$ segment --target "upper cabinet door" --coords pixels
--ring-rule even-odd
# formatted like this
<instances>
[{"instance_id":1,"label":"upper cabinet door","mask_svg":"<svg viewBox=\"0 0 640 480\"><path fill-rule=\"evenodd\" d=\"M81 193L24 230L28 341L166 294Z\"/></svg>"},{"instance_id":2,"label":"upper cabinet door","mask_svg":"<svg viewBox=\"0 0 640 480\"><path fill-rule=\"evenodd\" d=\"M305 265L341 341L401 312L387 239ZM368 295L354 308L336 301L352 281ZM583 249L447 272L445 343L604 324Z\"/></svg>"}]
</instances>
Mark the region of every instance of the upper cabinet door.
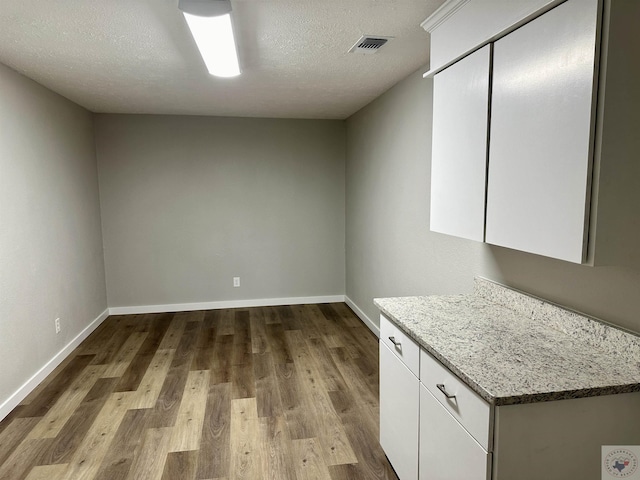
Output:
<instances>
[{"instance_id":1,"label":"upper cabinet door","mask_svg":"<svg viewBox=\"0 0 640 480\"><path fill-rule=\"evenodd\" d=\"M494 43L492 102L487 209L486 242L578 263L585 259L588 226L593 140L593 129L598 29L598 0L569 0Z\"/></svg>"},{"instance_id":2,"label":"upper cabinet door","mask_svg":"<svg viewBox=\"0 0 640 480\"><path fill-rule=\"evenodd\" d=\"M486 173L487 163L487 144L490 64L491 47L488 45L434 76L432 158L431 177L430 230L479 241L484 239Z\"/></svg>"}]
</instances>

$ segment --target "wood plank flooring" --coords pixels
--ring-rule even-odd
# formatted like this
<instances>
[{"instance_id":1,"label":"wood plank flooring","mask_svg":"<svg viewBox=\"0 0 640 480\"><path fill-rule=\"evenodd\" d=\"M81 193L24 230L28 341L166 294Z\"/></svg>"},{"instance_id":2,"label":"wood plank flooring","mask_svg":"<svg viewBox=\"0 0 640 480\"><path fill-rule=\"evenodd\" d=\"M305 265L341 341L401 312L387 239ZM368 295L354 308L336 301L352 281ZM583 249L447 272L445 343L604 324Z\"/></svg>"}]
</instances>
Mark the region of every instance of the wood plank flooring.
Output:
<instances>
[{"instance_id":1,"label":"wood plank flooring","mask_svg":"<svg viewBox=\"0 0 640 480\"><path fill-rule=\"evenodd\" d=\"M0 424L0 480L122 479L145 480L298 480L315 479L342 480L397 479L378 442L378 341L344 303L219 310L110 317L80 346Z\"/></svg>"}]
</instances>

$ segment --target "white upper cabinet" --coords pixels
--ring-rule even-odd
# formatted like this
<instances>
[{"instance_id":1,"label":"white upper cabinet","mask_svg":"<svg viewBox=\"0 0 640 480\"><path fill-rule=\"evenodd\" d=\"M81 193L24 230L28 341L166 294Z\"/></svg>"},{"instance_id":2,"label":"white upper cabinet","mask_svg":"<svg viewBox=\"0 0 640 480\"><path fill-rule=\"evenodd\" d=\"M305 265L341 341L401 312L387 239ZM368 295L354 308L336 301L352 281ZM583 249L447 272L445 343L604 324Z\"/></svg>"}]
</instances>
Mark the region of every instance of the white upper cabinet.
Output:
<instances>
[{"instance_id":1,"label":"white upper cabinet","mask_svg":"<svg viewBox=\"0 0 640 480\"><path fill-rule=\"evenodd\" d=\"M594 83L596 68L598 18L597 0L569 0L494 43L492 106L487 208L486 241L492 244L578 263L585 260L588 224L593 126L595 107Z\"/></svg>"},{"instance_id":2,"label":"white upper cabinet","mask_svg":"<svg viewBox=\"0 0 640 480\"><path fill-rule=\"evenodd\" d=\"M425 75L434 77L434 111L432 195L432 230L577 263L640 268L640 94L640 0L516 0L506 3L501 0L450 0L422 25L431 27L432 70ZM488 48L493 48L488 77L490 105L485 113L479 112L481 98L479 57L486 58ZM470 164L479 165L482 153L488 151L488 169L473 171ZM488 128L488 142L483 147L479 139ZM485 182L486 196L478 194L477 187ZM479 233L478 218L485 222ZM461 41L465 44L447 51Z\"/></svg>"},{"instance_id":3,"label":"white upper cabinet","mask_svg":"<svg viewBox=\"0 0 640 480\"><path fill-rule=\"evenodd\" d=\"M479 241L484 240L485 204L485 184L486 180L490 58L490 46L485 46L434 77L433 130L431 180L430 229L434 231Z\"/></svg>"}]
</instances>

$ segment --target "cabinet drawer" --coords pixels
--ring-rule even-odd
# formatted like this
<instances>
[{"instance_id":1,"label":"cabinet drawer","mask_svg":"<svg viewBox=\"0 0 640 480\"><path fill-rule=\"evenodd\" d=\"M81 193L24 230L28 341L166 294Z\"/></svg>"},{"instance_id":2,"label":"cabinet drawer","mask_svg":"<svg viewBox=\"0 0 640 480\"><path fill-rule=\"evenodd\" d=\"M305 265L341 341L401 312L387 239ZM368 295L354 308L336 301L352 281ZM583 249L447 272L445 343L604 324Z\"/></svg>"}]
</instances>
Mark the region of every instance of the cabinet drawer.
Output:
<instances>
[{"instance_id":1,"label":"cabinet drawer","mask_svg":"<svg viewBox=\"0 0 640 480\"><path fill-rule=\"evenodd\" d=\"M386 345L390 350L394 352L413 373L419 378L420 358L420 347L399 328L383 315L380 315L380 341Z\"/></svg>"},{"instance_id":2,"label":"cabinet drawer","mask_svg":"<svg viewBox=\"0 0 640 480\"><path fill-rule=\"evenodd\" d=\"M420 379L423 384L452 416L458 421L485 450L490 451L491 447L490 437L491 429L491 410L490 405L455 375L428 353L422 349L420 361L421 365L420 369L421 373ZM446 394L456 397L447 398Z\"/></svg>"},{"instance_id":3,"label":"cabinet drawer","mask_svg":"<svg viewBox=\"0 0 640 480\"><path fill-rule=\"evenodd\" d=\"M442 405L425 387L420 386L420 443L419 466L420 480L487 480L491 478L491 455L460 425Z\"/></svg>"}]
</instances>

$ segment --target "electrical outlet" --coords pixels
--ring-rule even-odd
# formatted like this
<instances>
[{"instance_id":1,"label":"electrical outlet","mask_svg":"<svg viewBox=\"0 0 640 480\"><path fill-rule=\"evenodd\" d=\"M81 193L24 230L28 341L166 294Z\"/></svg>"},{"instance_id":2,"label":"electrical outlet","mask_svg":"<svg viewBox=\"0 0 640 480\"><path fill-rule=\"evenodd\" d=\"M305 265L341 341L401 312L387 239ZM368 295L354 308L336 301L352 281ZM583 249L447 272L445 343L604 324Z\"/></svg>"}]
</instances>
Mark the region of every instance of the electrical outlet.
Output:
<instances>
[{"instance_id":1,"label":"electrical outlet","mask_svg":"<svg viewBox=\"0 0 640 480\"><path fill-rule=\"evenodd\" d=\"M60 318L56 318L55 321L55 326L56 334L60 333L61 329Z\"/></svg>"},{"instance_id":2,"label":"electrical outlet","mask_svg":"<svg viewBox=\"0 0 640 480\"><path fill-rule=\"evenodd\" d=\"M240 287L240 277L233 277L233 286L236 287Z\"/></svg>"}]
</instances>

